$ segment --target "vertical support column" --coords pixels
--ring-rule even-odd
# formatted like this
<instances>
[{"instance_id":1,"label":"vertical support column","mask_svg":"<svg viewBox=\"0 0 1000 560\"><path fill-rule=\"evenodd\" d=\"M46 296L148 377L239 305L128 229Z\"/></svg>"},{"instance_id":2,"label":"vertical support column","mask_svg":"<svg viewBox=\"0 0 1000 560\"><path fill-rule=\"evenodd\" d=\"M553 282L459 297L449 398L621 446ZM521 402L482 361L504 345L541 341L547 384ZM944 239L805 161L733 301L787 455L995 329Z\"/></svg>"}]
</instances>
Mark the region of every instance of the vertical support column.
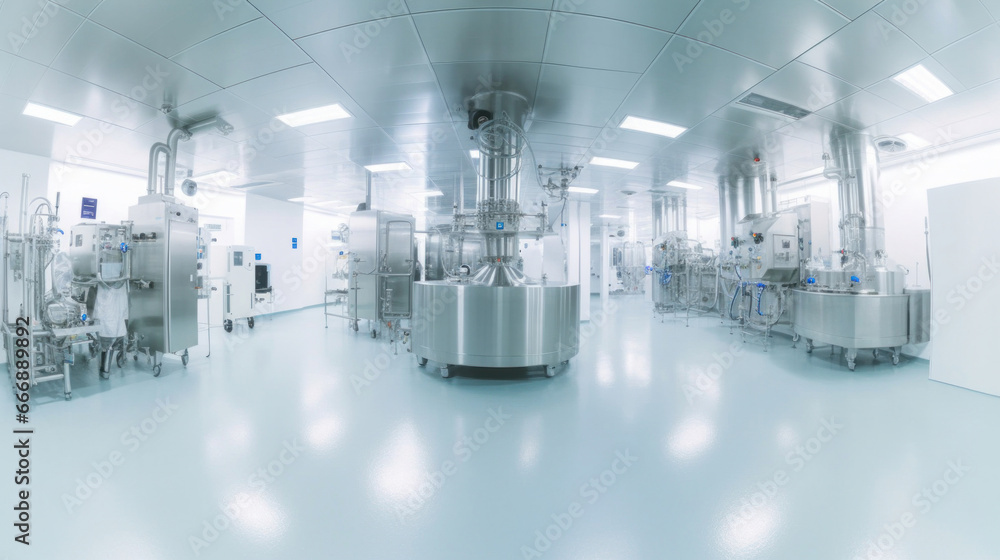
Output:
<instances>
[{"instance_id":1,"label":"vertical support column","mask_svg":"<svg viewBox=\"0 0 1000 560\"><path fill-rule=\"evenodd\" d=\"M590 300L591 296L590 275L591 264L590 203L582 201L568 201L566 209L566 218L569 232L567 246L568 284L580 284L580 321L587 321L590 317Z\"/></svg>"},{"instance_id":2,"label":"vertical support column","mask_svg":"<svg viewBox=\"0 0 1000 560\"><path fill-rule=\"evenodd\" d=\"M610 264L611 256L611 246L609 241L610 227L607 223L602 225L601 232L601 287L600 291L602 308L607 308L609 297L609 284L611 276L611 268Z\"/></svg>"}]
</instances>

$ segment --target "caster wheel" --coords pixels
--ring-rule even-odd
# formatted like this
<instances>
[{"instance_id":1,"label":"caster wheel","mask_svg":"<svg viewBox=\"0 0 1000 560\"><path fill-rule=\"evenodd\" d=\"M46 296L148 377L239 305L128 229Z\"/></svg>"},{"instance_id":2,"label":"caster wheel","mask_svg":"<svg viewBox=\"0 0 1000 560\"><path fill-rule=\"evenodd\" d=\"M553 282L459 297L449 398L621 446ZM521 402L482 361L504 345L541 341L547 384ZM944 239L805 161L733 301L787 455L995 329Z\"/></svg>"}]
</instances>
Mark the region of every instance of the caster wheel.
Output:
<instances>
[{"instance_id":1,"label":"caster wheel","mask_svg":"<svg viewBox=\"0 0 1000 560\"><path fill-rule=\"evenodd\" d=\"M224 328L227 333L231 333L233 329L233 322L229 320L225 320L227 321L224 321Z\"/></svg>"},{"instance_id":2,"label":"caster wheel","mask_svg":"<svg viewBox=\"0 0 1000 560\"><path fill-rule=\"evenodd\" d=\"M189 362L189 354L187 350L185 350L184 355L183 353L181 357L182 365L187 366Z\"/></svg>"},{"instance_id":3,"label":"caster wheel","mask_svg":"<svg viewBox=\"0 0 1000 560\"><path fill-rule=\"evenodd\" d=\"M545 370L546 376L550 378L555 376L556 374L556 367L554 366L546 366Z\"/></svg>"},{"instance_id":4,"label":"caster wheel","mask_svg":"<svg viewBox=\"0 0 1000 560\"><path fill-rule=\"evenodd\" d=\"M100 378L106 380L110 378L110 372L106 372L102 370L99 370L99 374Z\"/></svg>"},{"instance_id":5,"label":"caster wheel","mask_svg":"<svg viewBox=\"0 0 1000 560\"><path fill-rule=\"evenodd\" d=\"M873 349L872 353L873 355L873 359L875 359L877 360L879 356L879 352L878 349Z\"/></svg>"},{"instance_id":6,"label":"caster wheel","mask_svg":"<svg viewBox=\"0 0 1000 560\"><path fill-rule=\"evenodd\" d=\"M139 358L138 354L136 354L133 356L133 360L136 362L137 362Z\"/></svg>"},{"instance_id":7,"label":"caster wheel","mask_svg":"<svg viewBox=\"0 0 1000 560\"><path fill-rule=\"evenodd\" d=\"M807 339L806 344L806 352L808 353L812 353L814 349L814 345L812 341Z\"/></svg>"},{"instance_id":8,"label":"caster wheel","mask_svg":"<svg viewBox=\"0 0 1000 560\"><path fill-rule=\"evenodd\" d=\"M440 374L442 378L448 378L452 375L451 374L448 367L446 366L440 368Z\"/></svg>"},{"instance_id":9,"label":"caster wheel","mask_svg":"<svg viewBox=\"0 0 1000 560\"><path fill-rule=\"evenodd\" d=\"M353 324L351 328L353 329L353 331L357 332L359 331L359 327L357 324Z\"/></svg>"},{"instance_id":10,"label":"caster wheel","mask_svg":"<svg viewBox=\"0 0 1000 560\"><path fill-rule=\"evenodd\" d=\"M894 365L898 365L900 361L900 358L897 356L893 356L892 360L892 364Z\"/></svg>"},{"instance_id":11,"label":"caster wheel","mask_svg":"<svg viewBox=\"0 0 1000 560\"><path fill-rule=\"evenodd\" d=\"M428 359L427 358L419 357L418 355L417 360L418 366L424 366L428 363Z\"/></svg>"},{"instance_id":12,"label":"caster wheel","mask_svg":"<svg viewBox=\"0 0 1000 560\"><path fill-rule=\"evenodd\" d=\"M856 364L852 363L849 363L848 366L849 370L853 372L856 368Z\"/></svg>"},{"instance_id":13,"label":"caster wheel","mask_svg":"<svg viewBox=\"0 0 1000 560\"><path fill-rule=\"evenodd\" d=\"M116 364L120 369L125 365L126 361L126 357L123 352L118 352L116 358Z\"/></svg>"},{"instance_id":14,"label":"caster wheel","mask_svg":"<svg viewBox=\"0 0 1000 560\"><path fill-rule=\"evenodd\" d=\"M371 338L373 339L377 338L377 331L373 329L371 332Z\"/></svg>"},{"instance_id":15,"label":"caster wheel","mask_svg":"<svg viewBox=\"0 0 1000 560\"><path fill-rule=\"evenodd\" d=\"M71 400L72 396L71 397L71 392L68 392L64 394L65 401L66 400Z\"/></svg>"},{"instance_id":16,"label":"caster wheel","mask_svg":"<svg viewBox=\"0 0 1000 560\"><path fill-rule=\"evenodd\" d=\"M158 377L160 375L162 366L160 365L162 364L158 364L154 366L152 372L153 370L154 377Z\"/></svg>"},{"instance_id":17,"label":"caster wheel","mask_svg":"<svg viewBox=\"0 0 1000 560\"><path fill-rule=\"evenodd\" d=\"M247 319L248 325L249 328L252 329L254 328L254 319L255 318L251 317Z\"/></svg>"}]
</instances>

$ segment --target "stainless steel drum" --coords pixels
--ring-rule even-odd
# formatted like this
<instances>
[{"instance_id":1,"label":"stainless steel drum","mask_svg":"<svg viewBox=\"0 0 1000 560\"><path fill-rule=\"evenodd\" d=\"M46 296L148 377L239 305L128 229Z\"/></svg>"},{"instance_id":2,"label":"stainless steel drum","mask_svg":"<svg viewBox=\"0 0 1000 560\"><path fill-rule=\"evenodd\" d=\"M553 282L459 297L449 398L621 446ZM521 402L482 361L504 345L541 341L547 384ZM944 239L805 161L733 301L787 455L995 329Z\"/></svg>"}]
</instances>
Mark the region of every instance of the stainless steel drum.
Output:
<instances>
[{"instance_id":1,"label":"stainless steel drum","mask_svg":"<svg viewBox=\"0 0 1000 560\"><path fill-rule=\"evenodd\" d=\"M447 366L506 367L555 366L569 360L579 352L580 297L578 285L541 284L503 287L441 281L415 283L414 313L412 321L412 351L423 364L428 359L442 365L442 375L447 376Z\"/></svg>"},{"instance_id":2,"label":"stainless steel drum","mask_svg":"<svg viewBox=\"0 0 1000 560\"><path fill-rule=\"evenodd\" d=\"M861 348L891 348L893 352L893 361L898 363L900 347L908 343L909 333L909 296L904 294L892 295L875 295L794 290L794 333L807 339L807 351L812 351L813 341L844 347L847 351L848 367L853 370L857 350Z\"/></svg>"}]
</instances>

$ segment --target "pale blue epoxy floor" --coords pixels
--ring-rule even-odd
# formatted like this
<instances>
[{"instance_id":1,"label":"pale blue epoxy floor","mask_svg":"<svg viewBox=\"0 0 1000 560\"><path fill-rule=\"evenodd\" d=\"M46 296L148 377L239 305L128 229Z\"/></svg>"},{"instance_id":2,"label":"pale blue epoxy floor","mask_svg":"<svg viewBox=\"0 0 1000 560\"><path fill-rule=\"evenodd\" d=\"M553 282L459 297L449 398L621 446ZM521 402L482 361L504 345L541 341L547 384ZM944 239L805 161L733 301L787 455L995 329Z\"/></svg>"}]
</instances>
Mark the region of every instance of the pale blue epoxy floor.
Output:
<instances>
[{"instance_id":1,"label":"pale blue epoxy floor","mask_svg":"<svg viewBox=\"0 0 1000 560\"><path fill-rule=\"evenodd\" d=\"M556 378L458 370L458 378L442 380L434 368L418 368L409 354L386 360L379 343L336 326L324 331L321 310L312 309L262 320L246 339L216 331L212 358L195 352L188 370L168 361L159 380L132 364L102 383L94 370L74 373L74 400L65 403L56 385L41 385L33 412L32 546L4 545L10 558L67 559L313 559L713 559L1000 559L1000 439L1000 399L928 381L926 362L906 360L897 368L863 354L853 375L823 347L811 356L779 337L769 354L743 344L715 319L703 318L691 324L652 321L647 303L625 297L607 323L586 339L579 356ZM713 365L736 342L740 352L729 367L696 393L693 372ZM936 486L947 494L933 503L912 497L941 479L955 460L971 470ZM64 502L88 476L101 484L69 514ZM350 375L361 375L367 363L385 365L384 371L357 393ZM204 528L228 503L235 520L215 535ZM587 482L613 466L623 471L602 494ZM496 429L480 448L474 451L460 442L484 426ZM456 467L435 477L441 487L425 486L422 506L415 497L428 473L439 472L448 460ZM160 424L151 419L159 398L179 407ZM96 468L118 450L125 460L104 479ZM137 445L122 433L145 422L150 435ZM808 463L788 455L800 444L810 446ZM565 524L571 510L578 515L566 531L556 530L552 515ZM820 428L831 419L842 426L832 438ZM278 476L267 481L254 472L269 465ZM628 467L615 459L627 451L638 460ZM501 427L491 418L490 409L510 416ZM14 500L12 477L6 476L6 502ZM880 536L886 551L865 553ZM13 419L12 398L5 391L4 406ZM555 540L535 542L547 528ZM11 450L2 468L14 470Z\"/></svg>"}]
</instances>

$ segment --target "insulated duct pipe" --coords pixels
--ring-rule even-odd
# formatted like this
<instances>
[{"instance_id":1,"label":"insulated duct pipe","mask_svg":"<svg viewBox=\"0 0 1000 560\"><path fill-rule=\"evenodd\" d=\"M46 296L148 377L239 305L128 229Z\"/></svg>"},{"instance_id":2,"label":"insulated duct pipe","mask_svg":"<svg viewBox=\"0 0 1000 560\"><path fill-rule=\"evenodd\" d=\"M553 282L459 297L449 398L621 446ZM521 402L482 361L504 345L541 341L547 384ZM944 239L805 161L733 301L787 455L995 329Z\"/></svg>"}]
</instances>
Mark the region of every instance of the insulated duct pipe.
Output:
<instances>
[{"instance_id":1,"label":"insulated duct pipe","mask_svg":"<svg viewBox=\"0 0 1000 560\"><path fill-rule=\"evenodd\" d=\"M653 209L653 239L658 239L665 234L678 231L687 231L687 211L686 196L675 194L655 194L652 199Z\"/></svg>"},{"instance_id":2,"label":"insulated duct pipe","mask_svg":"<svg viewBox=\"0 0 1000 560\"><path fill-rule=\"evenodd\" d=\"M485 239L485 264L473 279L477 283L496 286L524 285L529 281L515 265L518 257L517 238L521 220L520 195L520 174L523 152L527 145L523 130L528 112L528 101L519 94L501 91L478 94L472 98L473 113L483 120L476 123L479 131L478 141L480 153L477 186L476 215L476 227Z\"/></svg>"},{"instance_id":3,"label":"insulated duct pipe","mask_svg":"<svg viewBox=\"0 0 1000 560\"><path fill-rule=\"evenodd\" d=\"M885 250L884 229L882 225L881 209L878 204L880 192L879 185L879 163L878 154L871 136L864 133L850 132L834 138L831 143L833 156L826 158L825 177L837 180L841 215L840 227L842 248L849 253L860 255L869 260L884 256Z\"/></svg>"},{"instance_id":4,"label":"insulated duct pipe","mask_svg":"<svg viewBox=\"0 0 1000 560\"><path fill-rule=\"evenodd\" d=\"M165 143L156 143L151 147L149 161L149 176L147 182L147 194L153 194L157 193L156 180L159 163L159 156L162 152L166 157L164 176L164 182L162 192L165 196L173 196L176 179L176 170L178 145L181 140L187 141L195 134L206 130L215 129L226 136L233 131L233 127L221 117L211 117L184 127L177 127L171 130Z\"/></svg>"}]
</instances>

